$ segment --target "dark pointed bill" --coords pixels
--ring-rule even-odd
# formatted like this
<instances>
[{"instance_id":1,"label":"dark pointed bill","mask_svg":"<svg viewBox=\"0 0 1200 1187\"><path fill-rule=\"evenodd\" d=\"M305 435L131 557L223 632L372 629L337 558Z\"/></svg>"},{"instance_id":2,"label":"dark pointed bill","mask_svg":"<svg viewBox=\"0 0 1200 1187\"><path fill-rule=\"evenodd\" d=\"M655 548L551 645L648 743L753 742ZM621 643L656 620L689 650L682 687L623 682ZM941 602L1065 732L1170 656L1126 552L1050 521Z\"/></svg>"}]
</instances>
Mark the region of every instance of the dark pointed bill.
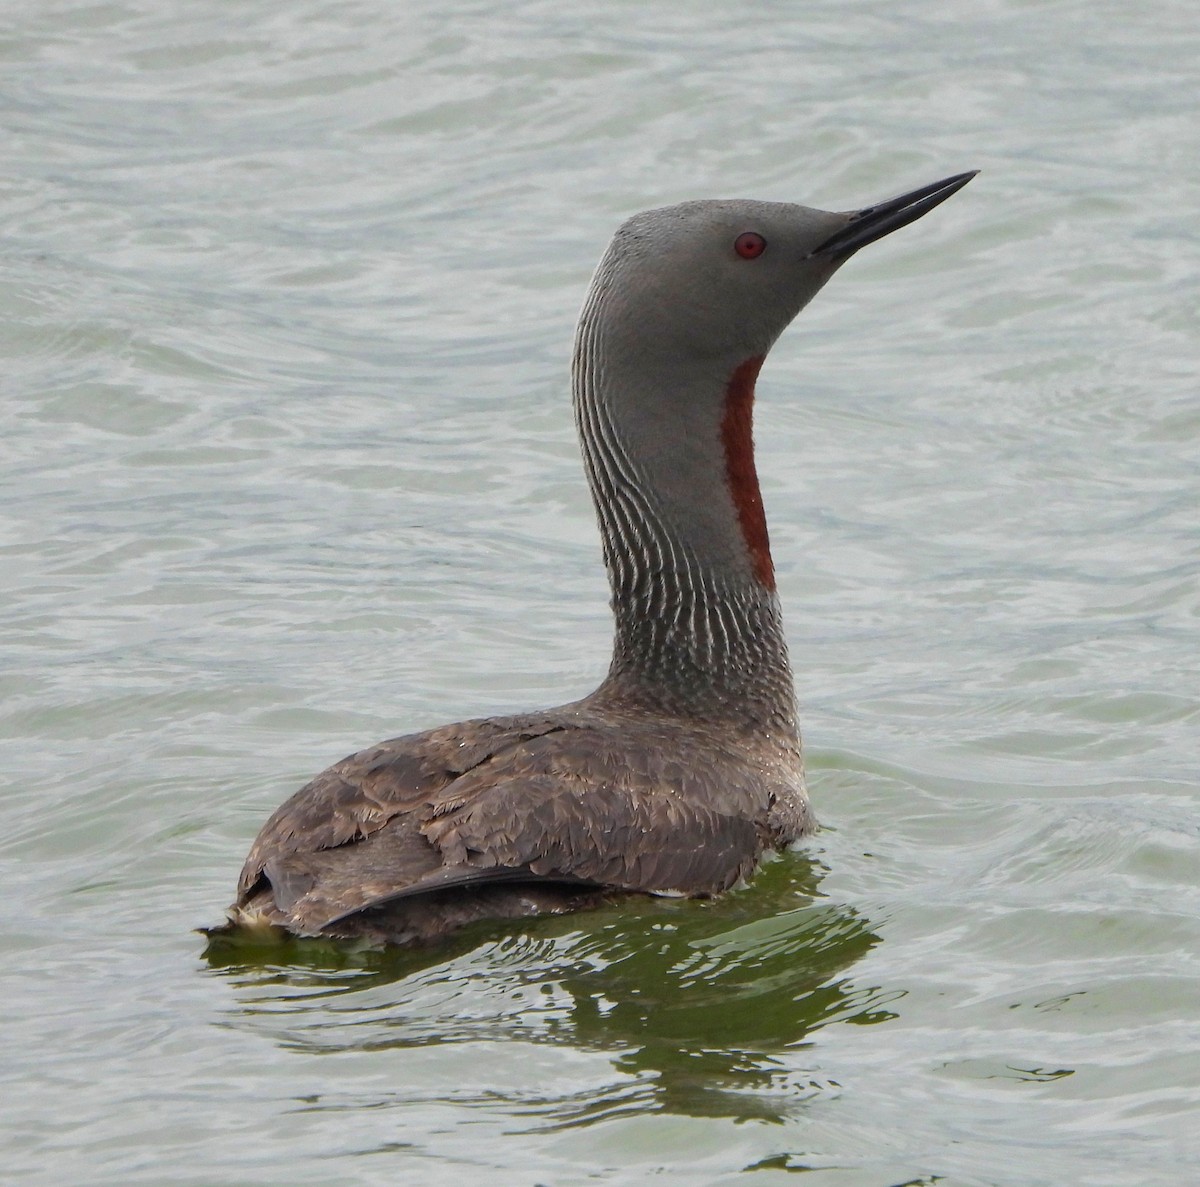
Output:
<instances>
[{"instance_id":1,"label":"dark pointed bill","mask_svg":"<svg viewBox=\"0 0 1200 1187\"><path fill-rule=\"evenodd\" d=\"M977 174L978 169L959 174L854 212L850 215L848 224L829 238L811 253L813 257L824 257L840 263L861 248L918 219L961 189Z\"/></svg>"}]
</instances>

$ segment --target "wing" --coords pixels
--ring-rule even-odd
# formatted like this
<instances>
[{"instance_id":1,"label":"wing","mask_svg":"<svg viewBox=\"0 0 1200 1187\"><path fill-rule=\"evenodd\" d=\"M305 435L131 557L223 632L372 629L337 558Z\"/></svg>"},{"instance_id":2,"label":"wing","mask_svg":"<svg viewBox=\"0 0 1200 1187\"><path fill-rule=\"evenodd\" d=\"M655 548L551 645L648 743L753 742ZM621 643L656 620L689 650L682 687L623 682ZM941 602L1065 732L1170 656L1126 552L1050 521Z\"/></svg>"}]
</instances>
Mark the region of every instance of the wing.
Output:
<instances>
[{"instance_id":1,"label":"wing","mask_svg":"<svg viewBox=\"0 0 1200 1187\"><path fill-rule=\"evenodd\" d=\"M650 791L622 786L620 781L599 781L559 772L509 778L480 789L452 785L445 790L456 805L447 809L444 798L421 830L450 866L525 868L538 877L568 877L589 883L637 891L707 895L719 893L750 873L767 844L754 822L743 816L725 814L679 795L675 790Z\"/></svg>"},{"instance_id":2,"label":"wing","mask_svg":"<svg viewBox=\"0 0 1200 1187\"><path fill-rule=\"evenodd\" d=\"M543 716L470 721L393 739L355 754L330 767L280 805L262 827L246 859L238 882L238 901L243 904L254 892L272 866L281 872L290 859L363 841L398 817L420 810L436 793L476 767L534 737L562 727ZM421 849L391 855L420 863Z\"/></svg>"},{"instance_id":3,"label":"wing","mask_svg":"<svg viewBox=\"0 0 1200 1187\"><path fill-rule=\"evenodd\" d=\"M518 880L700 895L716 894L750 873L764 849L776 841L763 826L773 799L769 776L754 771L753 787L714 786L713 764L694 737L639 737L548 716L468 722L388 742L336 764L285 803L266 824L248 856L239 887L239 906L269 888L276 908L305 931L319 931L362 911L440 891Z\"/></svg>"}]
</instances>

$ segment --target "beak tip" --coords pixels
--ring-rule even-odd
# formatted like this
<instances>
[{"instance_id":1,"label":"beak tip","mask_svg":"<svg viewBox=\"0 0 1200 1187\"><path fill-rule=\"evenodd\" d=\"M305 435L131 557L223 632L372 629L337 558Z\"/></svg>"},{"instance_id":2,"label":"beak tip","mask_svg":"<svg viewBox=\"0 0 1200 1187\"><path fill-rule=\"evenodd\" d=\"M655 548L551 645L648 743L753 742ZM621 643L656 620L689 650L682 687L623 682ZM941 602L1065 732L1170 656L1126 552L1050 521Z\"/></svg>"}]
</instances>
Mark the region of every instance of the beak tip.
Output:
<instances>
[{"instance_id":1,"label":"beak tip","mask_svg":"<svg viewBox=\"0 0 1200 1187\"><path fill-rule=\"evenodd\" d=\"M954 175L891 199L850 213L847 226L833 235L810 254L825 256L841 263L861 248L918 219L968 184L981 170L975 169Z\"/></svg>"}]
</instances>

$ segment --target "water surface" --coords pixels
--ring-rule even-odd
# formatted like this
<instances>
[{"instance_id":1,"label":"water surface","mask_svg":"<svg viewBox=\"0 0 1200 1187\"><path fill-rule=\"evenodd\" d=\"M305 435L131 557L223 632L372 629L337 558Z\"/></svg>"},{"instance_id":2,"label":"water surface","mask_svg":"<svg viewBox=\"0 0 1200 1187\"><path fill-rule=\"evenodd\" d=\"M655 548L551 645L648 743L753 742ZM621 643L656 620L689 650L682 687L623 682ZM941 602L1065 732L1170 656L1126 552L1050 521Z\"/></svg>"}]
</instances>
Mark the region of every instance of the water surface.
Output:
<instances>
[{"instance_id":1,"label":"water surface","mask_svg":"<svg viewBox=\"0 0 1200 1187\"><path fill-rule=\"evenodd\" d=\"M1200 677L1200 305L1196 283L1200 29L1183 2L729 5L318 3L62 3L14 14L4 38L4 263L0 284L0 600L5 1173L28 1184L630 1183L863 1185L1180 1184L1200 1177ZM936 214L850 263L778 346L759 381L759 457L822 834L718 904L666 902L468 933L435 952L364 954L313 945L203 957L196 926L218 920L247 845L266 813L318 768L377 739L458 717L559 703L592 687L607 663L606 592L565 393L571 327L591 270L613 226L631 211L684 198L733 195L851 207L969 167L983 174Z\"/></svg>"}]
</instances>

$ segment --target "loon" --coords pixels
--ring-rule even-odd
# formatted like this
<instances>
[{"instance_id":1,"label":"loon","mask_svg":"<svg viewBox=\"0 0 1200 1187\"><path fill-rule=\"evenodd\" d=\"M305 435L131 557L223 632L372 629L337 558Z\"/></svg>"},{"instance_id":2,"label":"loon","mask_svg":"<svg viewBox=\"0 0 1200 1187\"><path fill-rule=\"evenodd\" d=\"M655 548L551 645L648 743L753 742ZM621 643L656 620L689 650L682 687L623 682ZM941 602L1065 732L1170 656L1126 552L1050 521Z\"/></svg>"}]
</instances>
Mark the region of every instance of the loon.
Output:
<instances>
[{"instance_id":1,"label":"loon","mask_svg":"<svg viewBox=\"0 0 1200 1187\"><path fill-rule=\"evenodd\" d=\"M752 442L754 383L771 345L837 269L859 249L920 218L971 181L968 171L853 212L829 212L793 204L743 200L694 200L633 215L617 230L593 277L578 323L572 369L574 412L611 590L615 635L610 672L590 696L547 711L470 720L386 741L337 762L284 802L265 823L245 861L227 923L208 934L248 932L355 939L375 944L430 942L469 922L576 910L632 893L714 897L750 876L764 855L812 832L793 686Z\"/></svg>"}]
</instances>

